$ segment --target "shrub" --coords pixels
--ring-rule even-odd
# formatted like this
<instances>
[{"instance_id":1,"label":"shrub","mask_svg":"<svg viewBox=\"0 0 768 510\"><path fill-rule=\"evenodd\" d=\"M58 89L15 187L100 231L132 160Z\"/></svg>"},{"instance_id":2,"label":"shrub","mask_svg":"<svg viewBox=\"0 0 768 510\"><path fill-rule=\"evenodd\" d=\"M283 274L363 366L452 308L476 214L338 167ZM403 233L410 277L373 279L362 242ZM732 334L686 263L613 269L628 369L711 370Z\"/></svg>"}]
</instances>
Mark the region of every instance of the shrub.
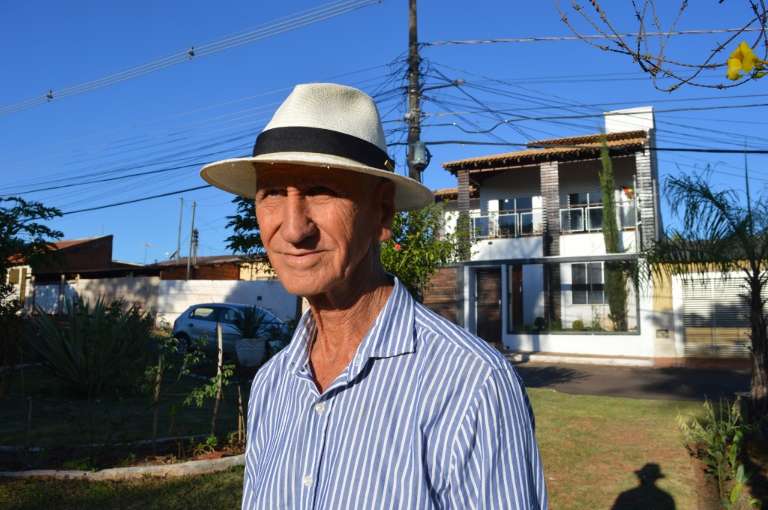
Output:
<instances>
[{"instance_id":1,"label":"shrub","mask_svg":"<svg viewBox=\"0 0 768 510\"><path fill-rule=\"evenodd\" d=\"M707 471L717 482L722 507L728 509L754 507L760 503L746 494L745 489L750 478L742 461L746 436L751 430L750 426L744 423L740 410L740 401L729 403L723 400L716 406L705 400L703 416L690 418L678 416L678 423L682 433L686 447L691 455L703 461L707 466Z\"/></svg>"},{"instance_id":2,"label":"shrub","mask_svg":"<svg viewBox=\"0 0 768 510\"><path fill-rule=\"evenodd\" d=\"M255 307L251 306L242 311L242 319L238 325L241 332L242 338L258 338L265 334L270 332L273 327L272 323L267 320L267 315L262 311Z\"/></svg>"},{"instance_id":3,"label":"shrub","mask_svg":"<svg viewBox=\"0 0 768 510\"><path fill-rule=\"evenodd\" d=\"M578 319L572 322L572 328L573 330L582 331L585 329L584 323L582 320Z\"/></svg>"},{"instance_id":4,"label":"shrub","mask_svg":"<svg viewBox=\"0 0 768 510\"><path fill-rule=\"evenodd\" d=\"M90 398L110 394L119 394L139 387L149 361L151 347L150 338L154 317L134 306L126 308L123 302L117 301L107 305L104 301L98 299L92 307L86 302L73 302L63 317L54 318L38 310L29 339L30 344L41 356L54 375L77 395Z\"/></svg>"}]
</instances>

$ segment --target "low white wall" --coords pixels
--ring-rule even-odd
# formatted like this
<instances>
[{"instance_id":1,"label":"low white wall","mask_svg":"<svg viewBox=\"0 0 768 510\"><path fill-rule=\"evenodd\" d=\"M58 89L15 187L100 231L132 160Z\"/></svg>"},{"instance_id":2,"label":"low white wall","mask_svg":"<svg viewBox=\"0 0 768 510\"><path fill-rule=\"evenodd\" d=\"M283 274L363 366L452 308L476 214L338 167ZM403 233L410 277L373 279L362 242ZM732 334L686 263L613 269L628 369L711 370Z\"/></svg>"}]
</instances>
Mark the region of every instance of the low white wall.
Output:
<instances>
[{"instance_id":1,"label":"low white wall","mask_svg":"<svg viewBox=\"0 0 768 510\"><path fill-rule=\"evenodd\" d=\"M270 311L280 318L286 320L295 318L297 307L297 297L287 292L278 280L245 281L241 280L192 280L188 281L178 280L164 280L160 283L158 295L158 315L171 322L188 307L193 304L209 302L234 303L257 305Z\"/></svg>"},{"instance_id":2,"label":"low white wall","mask_svg":"<svg viewBox=\"0 0 768 510\"><path fill-rule=\"evenodd\" d=\"M127 277L106 279L81 279L67 282L63 291L68 299L77 296L92 303L101 297L107 301L122 299L129 303L138 305L157 314L157 318L171 323L190 305L201 303L236 303L257 305L271 311L280 318L286 320L292 319L296 316L297 297L287 292L278 280L258 280L254 281L236 280L162 280L157 277ZM34 305L51 314L57 311L60 292L60 284L35 285Z\"/></svg>"},{"instance_id":3,"label":"low white wall","mask_svg":"<svg viewBox=\"0 0 768 510\"><path fill-rule=\"evenodd\" d=\"M596 334L592 335L578 334L521 334L517 335L505 335L502 342L506 348L513 351L534 353L538 352L570 354L640 357L654 357L654 344L646 339L644 335Z\"/></svg>"},{"instance_id":4,"label":"low white wall","mask_svg":"<svg viewBox=\"0 0 768 510\"><path fill-rule=\"evenodd\" d=\"M565 353L591 355L639 357L655 357L655 338L658 320L653 308L652 289L651 285L641 285L638 290L640 327L639 333L631 334L606 333L602 334L573 334L569 333L553 334L511 334L503 333L502 342L507 349L518 352L529 352Z\"/></svg>"}]
</instances>

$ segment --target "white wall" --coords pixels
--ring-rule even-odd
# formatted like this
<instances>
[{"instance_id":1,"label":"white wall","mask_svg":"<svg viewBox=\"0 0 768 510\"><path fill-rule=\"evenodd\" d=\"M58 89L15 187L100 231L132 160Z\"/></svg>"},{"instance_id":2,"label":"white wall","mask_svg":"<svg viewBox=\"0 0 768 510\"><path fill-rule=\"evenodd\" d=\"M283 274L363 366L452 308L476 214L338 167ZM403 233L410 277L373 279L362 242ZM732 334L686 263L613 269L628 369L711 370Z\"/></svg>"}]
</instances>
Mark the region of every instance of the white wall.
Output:
<instances>
[{"instance_id":1,"label":"white wall","mask_svg":"<svg viewBox=\"0 0 768 510\"><path fill-rule=\"evenodd\" d=\"M522 258L539 257L543 256L543 240L542 236L529 236L531 237L511 238L500 238L478 241L472 244L471 253L471 260L493 260L515 258Z\"/></svg>"},{"instance_id":2,"label":"white wall","mask_svg":"<svg viewBox=\"0 0 768 510\"><path fill-rule=\"evenodd\" d=\"M643 130L647 131L654 128L654 115L652 106L643 106L611 111L604 115L606 132L610 133L630 131Z\"/></svg>"},{"instance_id":3,"label":"white wall","mask_svg":"<svg viewBox=\"0 0 768 510\"><path fill-rule=\"evenodd\" d=\"M121 298L129 303L139 305L156 313L159 320L165 320L171 323L190 305L204 302L254 304L271 311L277 316L285 320L294 319L296 312L296 296L288 293L278 280L261 280L255 281L233 280L161 280L157 277L128 277L107 279L81 279L67 282L65 292L69 298L76 295L85 300L92 302L101 297L109 301ZM50 313L55 312L59 294L59 284L35 285L35 304Z\"/></svg>"},{"instance_id":4,"label":"white wall","mask_svg":"<svg viewBox=\"0 0 768 510\"><path fill-rule=\"evenodd\" d=\"M560 236L560 253L565 256L600 255L606 254L603 232L592 232L590 233L562 233ZM621 251L635 253L636 252L637 240L637 235L635 230L623 230L620 237L621 241Z\"/></svg>"}]
</instances>

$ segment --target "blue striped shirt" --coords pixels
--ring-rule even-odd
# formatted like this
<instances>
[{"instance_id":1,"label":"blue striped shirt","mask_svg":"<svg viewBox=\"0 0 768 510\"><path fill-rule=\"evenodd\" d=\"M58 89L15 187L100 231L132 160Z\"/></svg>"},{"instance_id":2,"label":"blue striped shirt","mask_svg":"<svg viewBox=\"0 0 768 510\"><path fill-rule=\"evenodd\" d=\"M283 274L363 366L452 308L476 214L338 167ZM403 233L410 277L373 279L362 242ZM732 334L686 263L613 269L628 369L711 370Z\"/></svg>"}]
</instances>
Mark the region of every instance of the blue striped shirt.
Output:
<instances>
[{"instance_id":1,"label":"blue striped shirt","mask_svg":"<svg viewBox=\"0 0 768 510\"><path fill-rule=\"evenodd\" d=\"M547 509L547 497L541 461L534 434L534 419L523 385L510 363L494 348L416 302L397 279L393 291L346 370L320 395L309 367L308 347L316 329L309 311L302 317L290 345L266 364L254 377L250 402L242 509L471 509Z\"/></svg>"}]
</instances>

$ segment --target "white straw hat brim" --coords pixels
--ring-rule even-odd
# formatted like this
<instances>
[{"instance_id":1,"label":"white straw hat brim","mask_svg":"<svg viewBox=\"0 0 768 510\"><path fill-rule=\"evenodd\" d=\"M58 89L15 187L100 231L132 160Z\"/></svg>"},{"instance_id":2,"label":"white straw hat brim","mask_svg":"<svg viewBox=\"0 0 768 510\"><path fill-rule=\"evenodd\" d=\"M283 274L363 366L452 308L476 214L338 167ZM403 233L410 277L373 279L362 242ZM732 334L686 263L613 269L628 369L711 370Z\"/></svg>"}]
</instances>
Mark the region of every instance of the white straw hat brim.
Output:
<instances>
[{"instance_id":1,"label":"white straw hat brim","mask_svg":"<svg viewBox=\"0 0 768 510\"><path fill-rule=\"evenodd\" d=\"M258 175L261 169L276 164L286 164L344 170L385 178L393 182L395 186L395 207L397 211L404 211L420 209L435 201L433 195L427 187L415 180L389 171L363 165L351 159L328 154L301 152L281 152L248 157L223 160L205 165L201 170L200 175L207 183L224 190L248 198L254 198L257 186Z\"/></svg>"}]
</instances>

